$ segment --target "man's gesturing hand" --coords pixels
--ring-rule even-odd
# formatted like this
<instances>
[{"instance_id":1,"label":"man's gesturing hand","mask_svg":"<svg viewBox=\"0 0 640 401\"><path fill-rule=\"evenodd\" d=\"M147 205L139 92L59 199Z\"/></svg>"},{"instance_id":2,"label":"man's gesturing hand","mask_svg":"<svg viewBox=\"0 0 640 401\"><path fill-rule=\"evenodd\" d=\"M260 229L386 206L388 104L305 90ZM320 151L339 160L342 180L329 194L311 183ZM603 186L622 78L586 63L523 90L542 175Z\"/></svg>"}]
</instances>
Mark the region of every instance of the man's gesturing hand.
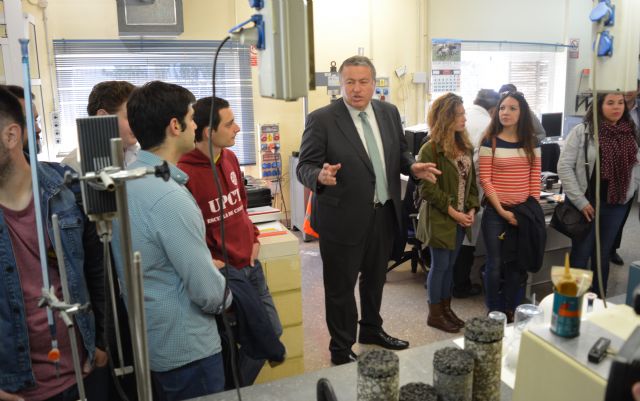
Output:
<instances>
[{"instance_id":1,"label":"man's gesturing hand","mask_svg":"<svg viewBox=\"0 0 640 401\"><path fill-rule=\"evenodd\" d=\"M336 176L337 172L341 167L340 163L333 165L327 164L329 163L324 163L323 167L318 176L318 183L327 186L333 186L337 184Z\"/></svg>"},{"instance_id":2,"label":"man's gesturing hand","mask_svg":"<svg viewBox=\"0 0 640 401\"><path fill-rule=\"evenodd\" d=\"M414 176L417 178L429 181L429 182L434 183L436 182L437 178L436 176L441 174L441 171L436 168L436 164L432 163L417 162L411 165L411 170Z\"/></svg>"}]
</instances>

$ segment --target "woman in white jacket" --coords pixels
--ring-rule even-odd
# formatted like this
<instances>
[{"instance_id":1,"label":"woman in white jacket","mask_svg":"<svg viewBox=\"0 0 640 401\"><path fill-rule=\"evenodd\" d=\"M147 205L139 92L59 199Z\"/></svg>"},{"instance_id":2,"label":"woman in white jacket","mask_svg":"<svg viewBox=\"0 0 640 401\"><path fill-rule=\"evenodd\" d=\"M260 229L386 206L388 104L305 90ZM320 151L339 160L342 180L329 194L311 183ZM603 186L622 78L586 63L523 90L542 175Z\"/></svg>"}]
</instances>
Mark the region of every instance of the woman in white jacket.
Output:
<instances>
[{"instance_id":1,"label":"woman in white jacket","mask_svg":"<svg viewBox=\"0 0 640 401\"><path fill-rule=\"evenodd\" d=\"M558 164L558 172L565 193L571 203L579 209L589 222L595 218L595 197L599 196L601 200L600 223L602 276L604 293L601 297L606 296L609 269L610 253L618 231L623 223L626 210L638 186L640 154L634 124L630 116L622 93L611 93L598 97L597 105L600 151L601 181L600 193L595 195L595 162L596 154L593 133L593 123L594 103L589 107L582 123L573 128L566 140ZM592 287L595 292L600 293L596 271L595 232L595 223L586 238L572 239L570 262L573 267L588 268L589 259L594 275ZM585 162L584 141L588 141L587 156L587 164ZM589 187L589 196L584 195ZM585 171L587 165L589 180Z\"/></svg>"}]
</instances>

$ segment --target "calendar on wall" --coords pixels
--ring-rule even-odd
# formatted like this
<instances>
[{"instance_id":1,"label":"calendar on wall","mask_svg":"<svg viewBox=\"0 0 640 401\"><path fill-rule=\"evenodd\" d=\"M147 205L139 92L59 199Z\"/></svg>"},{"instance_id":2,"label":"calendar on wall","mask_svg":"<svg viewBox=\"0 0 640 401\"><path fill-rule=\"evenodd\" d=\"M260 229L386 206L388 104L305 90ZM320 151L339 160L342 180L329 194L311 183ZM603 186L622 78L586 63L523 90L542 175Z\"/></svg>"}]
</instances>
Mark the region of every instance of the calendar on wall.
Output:
<instances>
[{"instance_id":1,"label":"calendar on wall","mask_svg":"<svg viewBox=\"0 0 640 401\"><path fill-rule=\"evenodd\" d=\"M432 93L455 92L460 92L460 69L432 69Z\"/></svg>"},{"instance_id":2,"label":"calendar on wall","mask_svg":"<svg viewBox=\"0 0 640 401\"><path fill-rule=\"evenodd\" d=\"M432 94L438 94L448 92L460 93L461 63L461 42L446 41L438 40L432 42L432 51L431 90Z\"/></svg>"}]
</instances>

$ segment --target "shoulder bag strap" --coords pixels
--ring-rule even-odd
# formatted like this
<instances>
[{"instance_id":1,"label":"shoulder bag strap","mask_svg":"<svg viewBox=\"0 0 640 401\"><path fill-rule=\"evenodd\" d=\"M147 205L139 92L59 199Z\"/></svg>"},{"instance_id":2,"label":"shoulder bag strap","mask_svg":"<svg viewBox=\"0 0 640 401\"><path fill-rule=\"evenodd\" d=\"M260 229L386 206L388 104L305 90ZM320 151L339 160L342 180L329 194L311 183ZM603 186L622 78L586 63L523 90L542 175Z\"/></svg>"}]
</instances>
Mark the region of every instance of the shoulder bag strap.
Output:
<instances>
[{"instance_id":1,"label":"shoulder bag strap","mask_svg":"<svg viewBox=\"0 0 640 401\"><path fill-rule=\"evenodd\" d=\"M496 157L495 156L496 148L496 137L494 136L492 136L491 140L492 154L492 158Z\"/></svg>"},{"instance_id":2,"label":"shoulder bag strap","mask_svg":"<svg viewBox=\"0 0 640 401\"><path fill-rule=\"evenodd\" d=\"M589 167L590 167L588 159L588 145L589 137L590 136L585 133L584 142L584 147L583 145L584 150L585 164L585 173L587 181L587 189L585 193L585 197L589 198L590 188L590 182Z\"/></svg>"}]
</instances>

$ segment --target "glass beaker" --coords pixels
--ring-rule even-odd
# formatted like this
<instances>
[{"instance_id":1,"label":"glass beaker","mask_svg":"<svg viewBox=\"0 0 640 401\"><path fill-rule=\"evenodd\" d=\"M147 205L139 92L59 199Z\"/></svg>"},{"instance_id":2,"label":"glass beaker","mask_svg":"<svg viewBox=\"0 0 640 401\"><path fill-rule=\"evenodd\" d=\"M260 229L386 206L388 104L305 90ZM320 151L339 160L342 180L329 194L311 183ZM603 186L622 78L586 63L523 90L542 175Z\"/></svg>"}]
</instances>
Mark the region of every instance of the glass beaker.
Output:
<instances>
[{"instance_id":1,"label":"glass beaker","mask_svg":"<svg viewBox=\"0 0 640 401\"><path fill-rule=\"evenodd\" d=\"M524 331L527 326L532 326L536 325L543 324L544 319L544 315L542 309L538 305L528 304L521 304L516 308L514 316L514 335L520 335Z\"/></svg>"},{"instance_id":2,"label":"glass beaker","mask_svg":"<svg viewBox=\"0 0 640 401\"><path fill-rule=\"evenodd\" d=\"M524 330L528 327L532 327L538 325L542 325L544 322L544 315L542 309L538 305L530 304L521 304L516 309L514 315L514 321L513 332L510 338L505 360L506 366L515 371L516 369L519 351L521 336Z\"/></svg>"}]
</instances>

